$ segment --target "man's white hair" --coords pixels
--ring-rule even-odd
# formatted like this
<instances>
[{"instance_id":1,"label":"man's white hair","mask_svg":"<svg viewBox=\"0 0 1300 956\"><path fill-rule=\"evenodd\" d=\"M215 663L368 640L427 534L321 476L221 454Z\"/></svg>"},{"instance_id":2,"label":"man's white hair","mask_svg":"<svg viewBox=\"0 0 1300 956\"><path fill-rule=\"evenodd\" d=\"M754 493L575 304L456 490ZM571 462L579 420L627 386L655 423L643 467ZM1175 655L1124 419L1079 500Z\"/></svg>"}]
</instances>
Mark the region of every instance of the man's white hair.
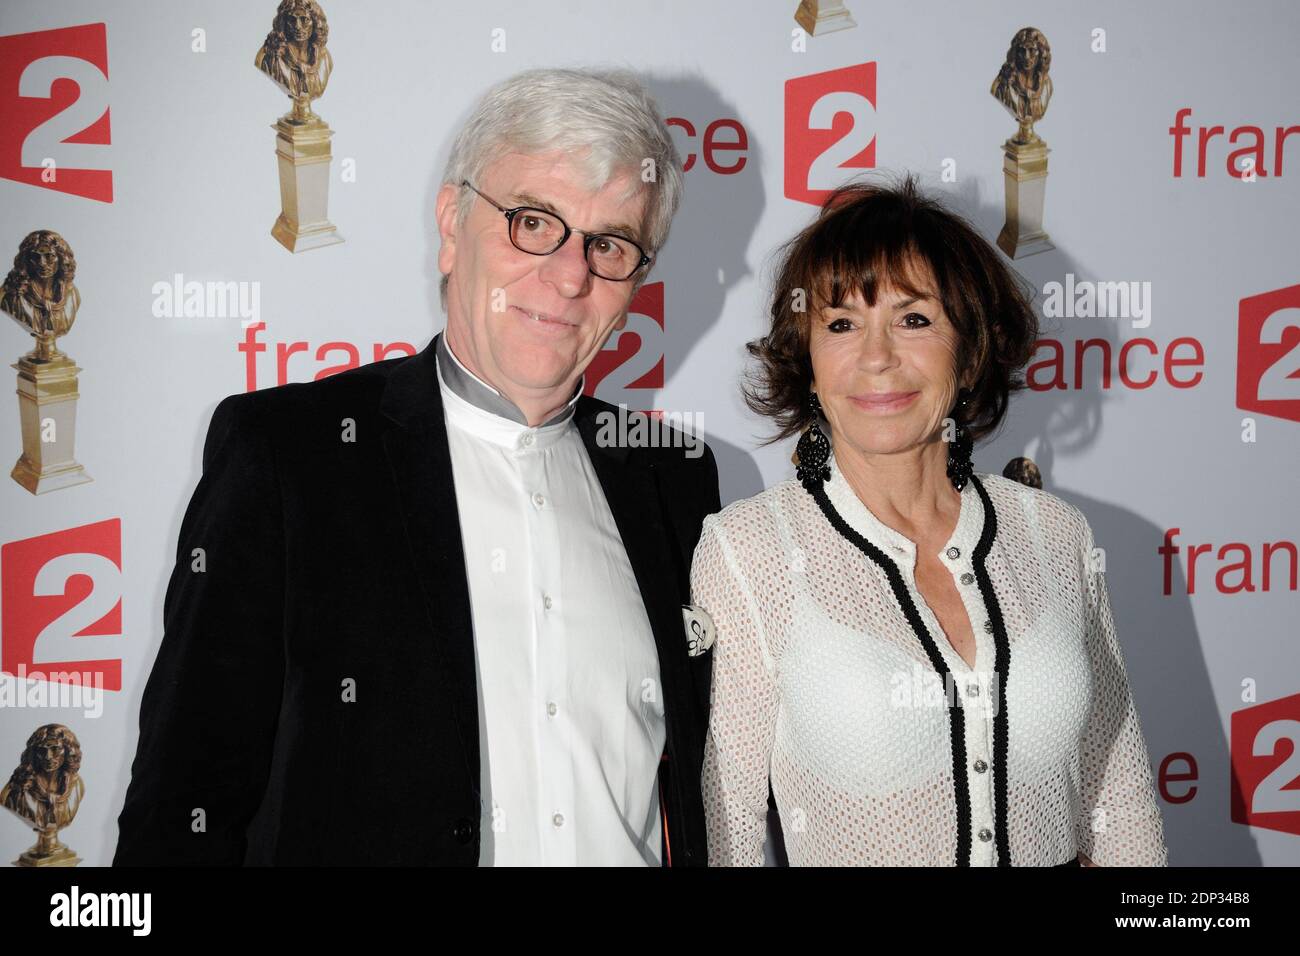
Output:
<instances>
[{"instance_id":1,"label":"man's white hair","mask_svg":"<svg viewBox=\"0 0 1300 956\"><path fill-rule=\"evenodd\" d=\"M460 189L456 225L462 228L477 196L461 184L465 179L477 186L484 170L507 151L531 155L556 150L571 151L589 191L597 192L616 176L631 172L634 178L620 200L631 201L642 189L648 193L642 235L647 254L654 254L664 245L681 197L683 175L681 159L655 103L635 73L624 69L551 68L523 71L497 84L485 94L455 139L442 180ZM448 277L443 275L440 285L441 305L446 309ZM646 280L648 268L637 275L635 289Z\"/></svg>"}]
</instances>

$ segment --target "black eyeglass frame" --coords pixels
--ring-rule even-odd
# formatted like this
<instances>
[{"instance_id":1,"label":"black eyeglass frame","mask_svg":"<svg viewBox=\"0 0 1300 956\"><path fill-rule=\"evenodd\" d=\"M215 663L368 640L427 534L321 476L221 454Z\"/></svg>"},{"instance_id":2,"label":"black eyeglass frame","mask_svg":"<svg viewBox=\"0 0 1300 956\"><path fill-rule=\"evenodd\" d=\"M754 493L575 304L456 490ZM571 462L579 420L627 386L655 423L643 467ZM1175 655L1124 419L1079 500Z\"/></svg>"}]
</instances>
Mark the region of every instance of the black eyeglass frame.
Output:
<instances>
[{"instance_id":1,"label":"black eyeglass frame","mask_svg":"<svg viewBox=\"0 0 1300 956\"><path fill-rule=\"evenodd\" d=\"M625 236L609 233L590 233L583 230L571 228L557 213L536 207L522 206L507 209L480 191L467 180L462 180L462 185L469 188L500 211L507 221L507 234L515 248L528 254L541 256L552 255L564 246L570 236L576 232L583 236L583 253L591 274L609 281L630 281L644 266L653 261L654 256L646 253L639 243ZM564 228L563 236L553 249L548 252L534 252L520 247L513 236L513 221L515 216L525 211L532 211L557 220ZM638 262L627 276L620 278L612 278L599 273L592 267L589 255L590 244L600 238L612 238L628 243L641 254Z\"/></svg>"}]
</instances>

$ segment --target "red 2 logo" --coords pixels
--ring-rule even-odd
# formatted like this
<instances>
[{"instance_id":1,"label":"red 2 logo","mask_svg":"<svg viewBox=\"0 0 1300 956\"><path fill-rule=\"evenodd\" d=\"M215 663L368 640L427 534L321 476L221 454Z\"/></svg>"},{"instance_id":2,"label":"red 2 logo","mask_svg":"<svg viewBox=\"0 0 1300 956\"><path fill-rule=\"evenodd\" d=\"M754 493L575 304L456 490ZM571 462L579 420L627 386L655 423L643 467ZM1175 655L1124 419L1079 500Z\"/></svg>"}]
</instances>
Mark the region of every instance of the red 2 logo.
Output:
<instances>
[{"instance_id":1,"label":"red 2 logo","mask_svg":"<svg viewBox=\"0 0 1300 956\"><path fill-rule=\"evenodd\" d=\"M629 306L627 323L623 329L612 333L604 348L594 357L586 372L584 390L586 394L615 405L625 405L631 410L649 410L653 390L664 388L664 283L648 283L637 291Z\"/></svg>"},{"instance_id":2,"label":"red 2 logo","mask_svg":"<svg viewBox=\"0 0 1300 956\"><path fill-rule=\"evenodd\" d=\"M53 670L99 672L107 690L121 690L121 521L117 518L5 544L0 549L0 630L0 668L14 675L22 664L27 672Z\"/></svg>"},{"instance_id":3,"label":"red 2 logo","mask_svg":"<svg viewBox=\"0 0 1300 956\"><path fill-rule=\"evenodd\" d=\"M1242 299L1239 305L1237 375L1237 408L1300 422L1300 284Z\"/></svg>"},{"instance_id":4,"label":"red 2 logo","mask_svg":"<svg viewBox=\"0 0 1300 956\"><path fill-rule=\"evenodd\" d=\"M849 178L853 170L871 168L876 165L876 63L872 62L789 80L785 83L785 197L820 206L834 188Z\"/></svg>"},{"instance_id":5,"label":"red 2 logo","mask_svg":"<svg viewBox=\"0 0 1300 956\"><path fill-rule=\"evenodd\" d=\"M112 203L112 172L109 166L110 136L108 63L105 24L99 23L0 37L0 178Z\"/></svg>"},{"instance_id":6,"label":"red 2 logo","mask_svg":"<svg viewBox=\"0 0 1300 956\"><path fill-rule=\"evenodd\" d=\"M1231 815L1233 822L1300 835L1300 791L1293 787L1300 774L1300 694L1263 703L1234 712L1231 717Z\"/></svg>"}]
</instances>

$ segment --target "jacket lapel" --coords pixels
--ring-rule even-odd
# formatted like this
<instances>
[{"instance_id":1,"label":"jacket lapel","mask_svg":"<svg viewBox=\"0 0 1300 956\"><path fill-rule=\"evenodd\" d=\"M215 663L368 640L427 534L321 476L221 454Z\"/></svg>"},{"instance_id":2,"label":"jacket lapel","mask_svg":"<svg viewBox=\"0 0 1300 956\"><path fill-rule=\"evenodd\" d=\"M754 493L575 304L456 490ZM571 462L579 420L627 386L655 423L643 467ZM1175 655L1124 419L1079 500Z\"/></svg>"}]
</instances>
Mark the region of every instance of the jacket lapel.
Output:
<instances>
[{"instance_id":1,"label":"jacket lapel","mask_svg":"<svg viewBox=\"0 0 1300 956\"><path fill-rule=\"evenodd\" d=\"M658 485L652 465L626 447L612 446L603 447L596 441L598 430L597 413L611 407L588 396L580 397L575 413L577 424L619 531L630 564L635 575L657 646L670 750L675 718L682 713L679 694L689 676L684 668L688 660L681 609L682 600L677 592L678 564L670 550Z\"/></svg>"},{"instance_id":2,"label":"jacket lapel","mask_svg":"<svg viewBox=\"0 0 1300 956\"><path fill-rule=\"evenodd\" d=\"M434 342L430 342L421 352L402 363L390 374L379 406L386 417L381 438L405 530L405 538L421 588L432 642L445 683L443 690L452 702L469 778L477 789L480 773L477 687L470 599L442 400L436 373Z\"/></svg>"}]
</instances>

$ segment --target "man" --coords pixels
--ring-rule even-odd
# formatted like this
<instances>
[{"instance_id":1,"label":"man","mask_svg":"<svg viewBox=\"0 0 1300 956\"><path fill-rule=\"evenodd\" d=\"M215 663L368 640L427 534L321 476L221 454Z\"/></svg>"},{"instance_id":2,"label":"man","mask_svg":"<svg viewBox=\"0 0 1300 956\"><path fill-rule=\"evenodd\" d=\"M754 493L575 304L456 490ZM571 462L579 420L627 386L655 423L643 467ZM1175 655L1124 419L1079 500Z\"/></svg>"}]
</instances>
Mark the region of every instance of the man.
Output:
<instances>
[{"instance_id":1,"label":"man","mask_svg":"<svg viewBox=\"0 0 1300 956\"><path fill-rule=\"evenodd\" d=\"M114 863L704 865L707 861L699 783L708 706L710 655L689 656L681 606L689 600L689 565L704 516L720 508L715 459L677 447L606 447L598 417L618 410L582 394L584 370L625 315L677 208L682 166L653 103L629 73L541 69L516 76L488 93L455 142L436 205L447 328L418 355L379 362L321 380L228 397L216 408L204 451L204 473L187 512L165 604L165 635L142 701L140 738Z\"/></svg>"}]
</instances>

